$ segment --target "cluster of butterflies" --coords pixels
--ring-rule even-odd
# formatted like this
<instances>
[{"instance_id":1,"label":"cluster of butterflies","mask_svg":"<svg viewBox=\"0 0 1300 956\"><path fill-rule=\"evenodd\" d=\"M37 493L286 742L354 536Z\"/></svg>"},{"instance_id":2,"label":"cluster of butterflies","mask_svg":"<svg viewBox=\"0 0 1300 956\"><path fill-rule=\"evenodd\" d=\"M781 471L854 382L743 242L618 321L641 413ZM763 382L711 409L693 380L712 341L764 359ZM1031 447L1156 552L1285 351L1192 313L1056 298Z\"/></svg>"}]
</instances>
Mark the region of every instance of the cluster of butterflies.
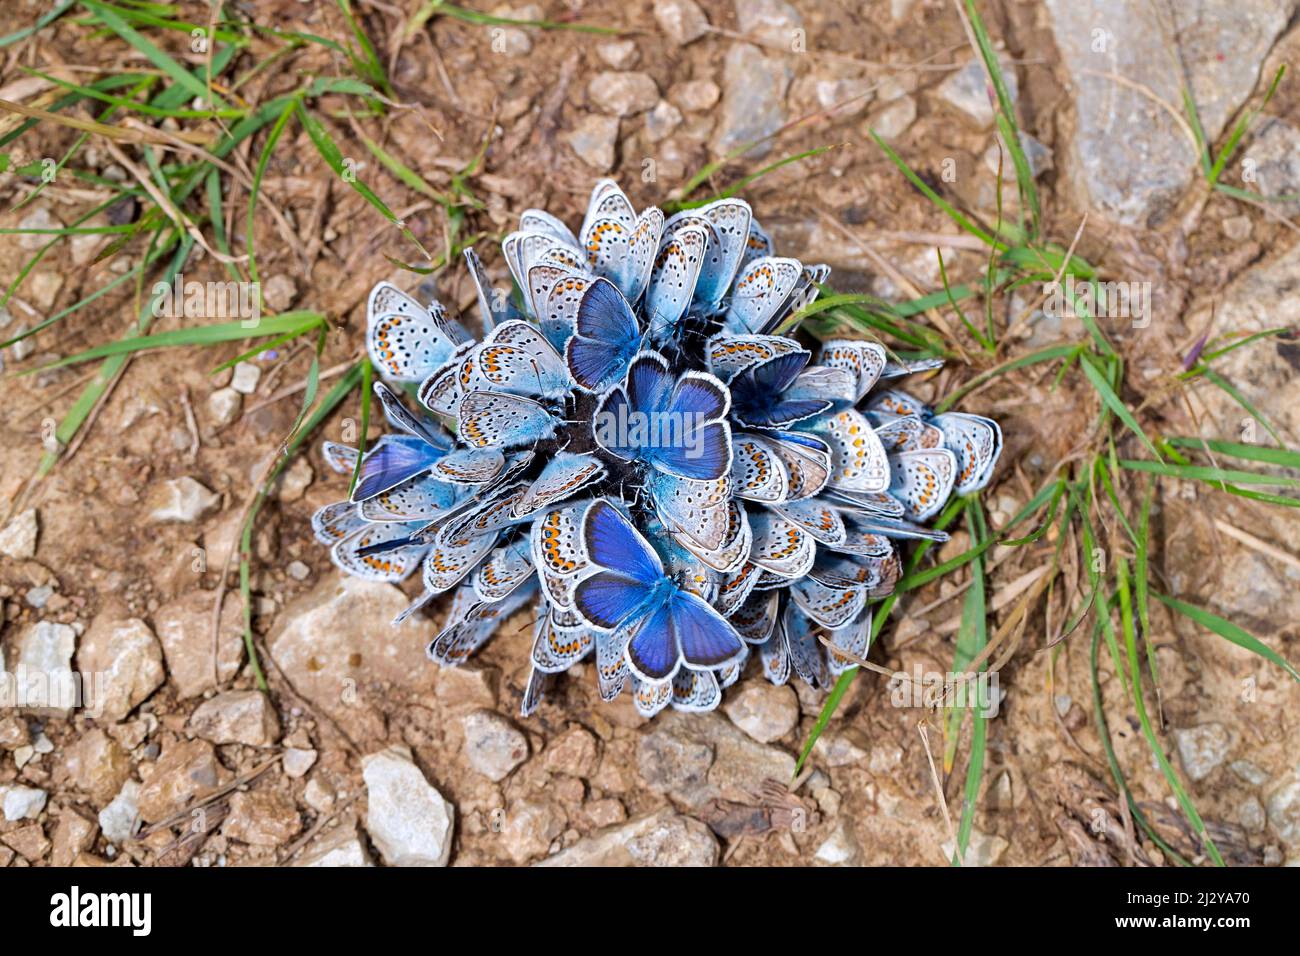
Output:
<instances>
[{"instance_id":1,"label":"cluster of butterflies","mask_svg":"<svg viewBox=\"0 0 1300 956\"><path fill-rule=\"evenodd\" d=\"M616 182L597 183L579 234L545 211L528 210L502 247L518 293L498 294L472 250L465 254L485 326L478 342L436 302L423 306L387 282L375 286L368 303L367 350L385 381L374 386L392 430L366 451L352 496L314 514L313 529L341 570L371 580L397 582L420 570L425 591L396 621L454 588L447 624L428 647L435 662L456 666L486 642L500 622L529 601L537 602L530 674L521 709L525 717L537 709L547 678L594 653L600 693L608 701L628 688L644 716L665 708L709 711L754 655L768 679L781 684L793 674L820 688L868 652L872 599L890 593L901 574L899 540L946 538L925 526L953 493L970 493L988 484L1002 446L997 423L971 414L936 413L891 383L940 363L896 361L876 342L827 340L814 353L780 331L816 295L830 270L777 256L745 201L726 199L666 218L657 207L637 213ZM626 421L638 415L679 422L672 442L634 441L595 427L596 421ZM337 472L353 473L358 451L327 441L323 453ZM422 408L414 414L400 392L410 392Z\"/></svg>"}]
</instances>

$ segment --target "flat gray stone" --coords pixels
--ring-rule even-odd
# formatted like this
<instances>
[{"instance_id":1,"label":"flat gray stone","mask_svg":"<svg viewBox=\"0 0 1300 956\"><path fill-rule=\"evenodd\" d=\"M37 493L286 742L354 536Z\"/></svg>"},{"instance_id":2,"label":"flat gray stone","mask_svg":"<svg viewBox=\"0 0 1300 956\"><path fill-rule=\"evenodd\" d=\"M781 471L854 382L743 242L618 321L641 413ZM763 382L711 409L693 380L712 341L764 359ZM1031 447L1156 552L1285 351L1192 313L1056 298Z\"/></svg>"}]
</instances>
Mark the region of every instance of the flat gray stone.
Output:
<instances>
[{"instance_id":1,"label":"flat gray stone","mask_svg":"<svg viewBox=\"0 0 1300 956\"><path fill-rule=\"evenodd\" d=\"M718 128L712 146L714 154L725 154L743 145L763 139L778 130L786 121L785 97L793 76L792 69L778 57L765 55L758 47L745 43L735 43L728 51L725 59L723 84L724 92ZM745 155L752 160L766 156L771 148L770 142L763 142Z\"/></svg>"},{"instance_id":2,"label":"flat gray stone","mask_svg":"<svg viewBox=\"0 0 1300 956\"><path fill-rule=\"evenodd\" d=\"M454 808L427 780L413 761L409 747L393 746L362 758L363 776L367 788L368 806L365 827L387 865L392 866L446 866L450 855L453 834Z\"/></svg>"},{"instance_id":3,"label":"flat gray stone","mask_svg":"<svg viewBox=\"0 0 1300 956\"><path fill-rule=\"evenodd\" d=\"M677 813L670 807L610 826L584 838L572 846L537 864L542 867L678 867L682 866L709 867L717 865L720 849L717 840L705 824Z\"/></svg>"}]
</instances>

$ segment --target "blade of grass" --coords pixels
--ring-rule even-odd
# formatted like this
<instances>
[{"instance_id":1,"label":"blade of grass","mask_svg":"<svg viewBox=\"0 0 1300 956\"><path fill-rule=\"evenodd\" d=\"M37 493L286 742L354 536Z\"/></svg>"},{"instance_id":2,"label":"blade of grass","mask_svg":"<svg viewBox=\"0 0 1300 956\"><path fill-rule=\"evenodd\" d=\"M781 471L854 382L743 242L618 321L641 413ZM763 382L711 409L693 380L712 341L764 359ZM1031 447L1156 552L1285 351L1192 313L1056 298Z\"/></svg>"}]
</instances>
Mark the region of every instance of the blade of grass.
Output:
<instances>
[{"instance_id":1,"label":"blade of grass","mask_svg":"<svg viewBox=\"0 0 1300 956\"><path fill-rule=\"evenodd\" d=\"M1285 671L1295 680L1300 681L1300 673L1283 657L1251 634L1232 622L1201 608L1162 594L1158 592L1152 592L1152 596L1173 610L1223 638L1269 661Z\"/></svg>"}]
</instances>

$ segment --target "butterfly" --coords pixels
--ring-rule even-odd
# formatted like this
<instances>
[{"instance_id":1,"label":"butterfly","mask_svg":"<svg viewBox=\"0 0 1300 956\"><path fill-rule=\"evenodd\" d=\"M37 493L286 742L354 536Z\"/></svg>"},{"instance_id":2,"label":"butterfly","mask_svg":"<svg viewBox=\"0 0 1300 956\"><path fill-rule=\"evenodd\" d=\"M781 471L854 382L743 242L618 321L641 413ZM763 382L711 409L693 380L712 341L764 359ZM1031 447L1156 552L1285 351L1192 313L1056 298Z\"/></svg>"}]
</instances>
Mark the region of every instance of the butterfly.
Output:
<instances>
[{"instance_id":1,"label":"butterfly","mask_svg":"<svg viewBox=\"0 0 1300 956\"><path fill-rule=\"evenodd\" d=\"M461 400L458 412L459 437L473 448L531 446L553 434L558 422L545 406L529 398L501 392L476 390L467 393Z\"/></svg>"},{"instance_id":2,"label":"butterfly","mask_svg":"<svg viewBox=\"0 0 1300 956\"><path fill-rule=\"evenodd\" d=\"M629 368L625 385L613 389L602 398L595 417L595 438L605 450L626 461L641 461L657 470L680 478L708 481L727 475L731 462L731 435L726 419L729 407L728 389L708 373L688 372L676 377L670 373L667 361L656 352L640 352Z\"/></svg>"},{"instance_id":3,"label":"butterfly","mask_svg":"<svg viewBox=\"0 0 1300 956\"><path fill-rule=\"evenodd\" d=\"M939 448L904 452L891 456L889 462L891 479L888 493L904 504L904 517L916 522L923 522L934 516L947 500L953 489L957 475L957 460L953 452L945 448Z\"/></svg>"},{"instance_id":4,"label":"butterfly","mask_svg":"<svg viewBox=\"0 0 1300 956\"><path fill-rule=\"evenodd\" d=\"M519 312L510 299L508 294L501 294L491 284L481 261L472 248L464 249L464 256L469 273L474 284L485 335L489 335L495 327L505 322L519 317Z\"/></svg>"},{"instance_id":5,"label":"butterfly","mask_svg":"<svg viewBox=\"0 0 1300 956\"><path fill-rule=\"evenodd\" d=\"M731 379L732 412L736 419L747 426L761 428L784 428L831 409L831 401L823 399L789 398L784 394L804 369L811 356L809 352L801 350L786 353L754 364Z\"/></svg>"},{"instance_id":6,"label":"butterfly","mask_svg":"<svg viewBox=\"0 0 1300 956\"><path fill-rule=\"evenodd\" d=\"M837 340L825 340L819 352L818 363L826 367L846 369L853 377L855 388L854 402L864 397L879 380L888 362L886 349L878 343L853 340Z\"/></svg>"},{"instance_id":7,"label":"butterfly","mask_svg":"<svg viewBox=\"0 0 1300 956\"><path fill-rule=\"evenodd\" d=\"M642 212L633 225L627 227L620 219L608 218L599 220L593 224L584 243L588 263L592 272L611 281L630 302L636 302L646 287L664 226L663 212L653 207Z\"/></svg>"},{"instance_id":8,"label":"butterfly","mask_svg":"<svg viewBox=\"0 0 1300 956\"><path fill-rule=\"evenodd\" d=\"M701 670L719 668L741 657L744 645L732 626L701 598L666 576L661 559L629 521L605 499L598 499L589 506L583 520L583 542L596 571L579 582L575 594L576 608L593 628L619 633L619 641L625 640L624 657L632 674L643 681L658 683L671 679L683 664L690 669Z\"/></svg>"},{"instance_id":9,"label":"butterfly","mask_svg":"<svg viewBox=\"0 0 1300 956\"><path fill-rule=\"evenodd\" d=\"M569 375L562 358L536 327L523 320L513 320L496 327L482 343L466 355L461 364L460 383L462 390L480 389L556 399L566 396L571 390Z\"/></svg>"},{"instance_id":10,"label":"butterfly","mask_svg":"<svg viewBox=\"0 0 1300 956\"><path fill-rule=\"evenodd\" d=\"M400 382L420 382L443 363L468 336L459 324L447 318L443 309L435 300L426 308L390 283L381 281L372 290L368 298L366 344L369 357L384 377Z\"/></svg>"},{"instance_id":11,"label":"butterfly","mask_svg":"<svg viewBox=\"0 0 1300 956\"><path fill-rule=\"evenodd\" d=\"M959 467L955 490L959 494L968 494L986 487L991 478L1002 448L1002 435L1000 427L995 420L972 414L948 412L934 416L930 422L942 432L945 446L957 455Z\"/></svg>"},{"instance_id":12,"label":"butterfly","mask_svg":"<svg viewBox=\"0 0 1300 956\"><path fill-rule=\"evenodd\" d=\"M705 230L698 225L687 224L665 235L652 267L644 308L652 342L662 344L672 339L682 318L690 307L708 241Z\"/></svg>"},{"instance_id":13,"label":"butterfly","mask_svg":"<svg viewBox=\"0 0 1300 956\"><path fill-rule=\"evenodd\" d=\"M604 477L607 469L594 455L560 452L547 463L541 473L514 507L515 517L530 515L545 507L568 498L582 488Z\"/></svg>"},{"instance_id":14,"label":"butterfly","mask_svg":"<svg viewBox=\"0 0 1300 956\"><path fill-rule=\"evenodd\" d=\"M736 280L732 289L733 295L724 320L724 329L737 334L753 333L764 334L771 332L803 274L803 267L798 260L768 256L754 260L747 265Z\"/></svg>"},{"instance_id":15,"label":"butterfly","mask_svg":"<svg viewBox=\"0 0 1300 956\"><path fill-rule=\"evenodd\" d=\"M699 208L674 215L664 226L665 231L673 231L687 225L695 226L704 232L707 240L692 298L692 307L698 307L708 314L717 308L735 276L746 249L752 215L749 205L740 199L722 199Z\"/></svg>"},{"instance_id":16,"label":"butterfly","mask_svg":"<svg viewBox=\"0 0 1300 956\"><path fill-rule=\"evenodd\" d=\"M575 331L565 347L565 359L573 381L585 391L603 394L625 377L631 363L639 352L642 338L637 318L627 300L609 279L600 278L589 284L582 295L576 314Z\"/></svg>"}]
</instances>

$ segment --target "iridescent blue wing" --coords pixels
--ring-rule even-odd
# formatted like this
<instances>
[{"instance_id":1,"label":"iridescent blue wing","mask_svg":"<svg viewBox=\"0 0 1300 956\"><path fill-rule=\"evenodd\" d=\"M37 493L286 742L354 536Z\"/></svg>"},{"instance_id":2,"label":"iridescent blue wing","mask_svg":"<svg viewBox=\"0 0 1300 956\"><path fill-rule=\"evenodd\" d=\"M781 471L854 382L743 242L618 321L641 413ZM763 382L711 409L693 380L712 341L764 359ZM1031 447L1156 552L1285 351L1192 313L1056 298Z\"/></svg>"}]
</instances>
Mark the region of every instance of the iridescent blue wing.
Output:
<instances>
[{"instance_id":1,"label":"iridescent blue wing","mask_svg":"<svg viewBox=\"0 0 1300 956\"><path fill-rule=\"evenodd\" d=\"M531 446L554 433L557 423L553 416L539 403L525 397L497 392L476 390L468 393L462 398L459 409L459 437L473 447L480 448L495 446L508 447Z\"/></svg>"},{"instance_id":2,"label":"iridescent blue wing","mask_svg":"<svg viewBox=\"0 0 1300 956\"><path fill-rule=\"evenodd\" d=\"M649 413L666 409L676 383L674 376L669 371L667 362L659 353L646 351L638 354L629 367L626 385L626 393L632 409L642 413Z\"/></svg>"},{"instance_id":3,"label":"iridescent blue wing","mask_svg":"<svg viewBox=\"0 0 1300 956\"><path fill-rule=\"evenodd\" d=\"M442 450L432 446L422 439L417 437L392 435L388 440L377 444L363 459L360 478L351 497L352 502L361 502L429 471L444 454Z\"/></svg>"},{"instance_id":4,"label":"iridescent blue wing","mask_svg":"<svg viewBox=\"0 0 1300 956\"><path fill-rule=\"evenodd\" d=\"M739 372L755 364L789 352L800 351L801 347L794 340L781 336L718 333L709 339L706 348L707 361L711 372L723 381L728 381Z\"/></svg>"},{"instance_id":5,"label":"iridescent blue wing","mask_svg":"<svg viewBox=\"0 0 1300 956\"><path fill-rule=\"evenodd\" d=\"M660 470L681 478L703 481L718 479L728 474L731 464L731 438L729 425L723 420L729 409L729 393L723 385L710 375L697 372L689 372L681 376L674 387L658 432L658 440L643 448L642 457Z\"/></svg>"},{"instance_id":6,"label":"iridescent blue wing","mask_svg":"<svg viewBox=\"0 0 1300 956\"><path fill-rule=\"evenodd\" d=\"M666 606L681 656L687 667L698 670L722 667L737 660L744 652L743 643L731 624L699 596L677 588L667 600Z\"/></svg>"},{"instance_id":7,"label":"iridescent blue wing","mask_svg":"<svg viewBox=\"0 0 1300 956\"><path fill-rule=\"evenodd\" d=\"M568 341L565 352L566 362L575 383L584 390L602 393L622 381L639 350L641 336L636 317L622 293L607 279L598 279L589 285L582 298L577 311L575 336Z\"/></svg>"},{"instance_id":8,"label":"iridescent blue wing","mask_svg":"<svg viewBox=\"0 0 1300 956\"><path fill-rule=\"evenodd\" d=\"M597 499L588 508L583 519L583 544L589 560L602 568L611 569L648 587L653 586L665 577L661 559L624 515L605 499Z\"/></svg>"},{"instance_id":9,"label":"iridescent blue wing","mask_svg":"<svg viewBox=\"0 0 1300 956\"><path fill-rule=\"evenodd\" d=\"M670 678L679 669L680 655L673 627L672 598L665 592L637 611L622 627L629 633L625 653L631 673L642 681L661 682Z\"/></svg>"},{"instance_id":10,"label":"iridescent blue wing","mask_svg":"<svg viewBox=\"0 0 1300 956\"><path fill-rule=\"evenodd\" d=\"M826 399L793 398L786 395L786 390L796 379L807 363L811 353L801 350L785 353L752 365L734 377L730 385L736 416L743 424L764 428L783 428L828 410L832 403Z\"/></svg>"}]
</instances>

